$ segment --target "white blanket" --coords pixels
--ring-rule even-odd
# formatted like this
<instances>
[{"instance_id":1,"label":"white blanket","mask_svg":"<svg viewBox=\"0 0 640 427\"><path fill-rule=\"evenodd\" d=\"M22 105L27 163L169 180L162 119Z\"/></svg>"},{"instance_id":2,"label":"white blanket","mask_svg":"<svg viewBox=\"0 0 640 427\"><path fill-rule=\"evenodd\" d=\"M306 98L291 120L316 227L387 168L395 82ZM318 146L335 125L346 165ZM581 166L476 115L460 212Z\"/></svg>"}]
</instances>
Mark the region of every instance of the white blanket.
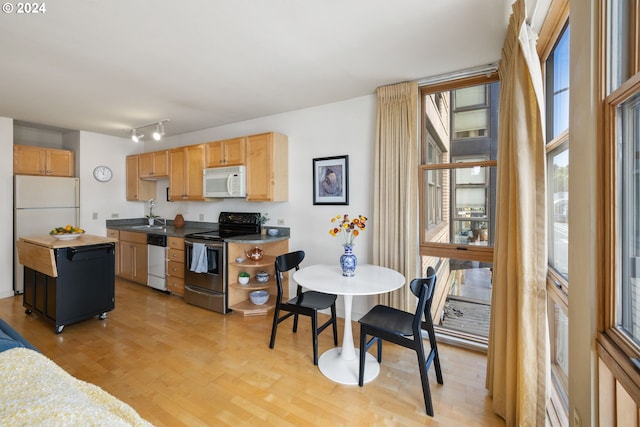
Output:
<instances>
[{"instance_id":1,"label":"white blanket","mask_svg":"<svg viewBox=\"0 0 640 427\"><path fill-rule=\"evenodd\" d=\"M72 376L44 355L26 348L15 348L0 353L0 425L6 426L153 426L142 418L134 409L95 385L80 380Z\"/></svg>"}]
</instances>

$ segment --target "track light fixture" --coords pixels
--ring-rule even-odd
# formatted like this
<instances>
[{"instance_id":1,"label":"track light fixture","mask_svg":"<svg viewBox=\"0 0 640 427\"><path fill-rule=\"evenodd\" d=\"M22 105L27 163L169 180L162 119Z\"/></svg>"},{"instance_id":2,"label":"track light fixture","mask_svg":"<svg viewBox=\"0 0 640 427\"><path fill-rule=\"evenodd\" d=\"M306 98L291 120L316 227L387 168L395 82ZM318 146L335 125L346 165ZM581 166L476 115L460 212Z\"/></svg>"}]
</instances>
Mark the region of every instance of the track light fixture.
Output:
<instances>
[{"instance_id":1,"label":"track light fixture","mask_svg":"<svg viewBox=\"0 0 640 427\"><path fill-rule=\"evenodd\" d=\"M138 129L132 129L131 134L131 138L134 142L138 143L144 136L145 135L140 133L136 130Z\"/></svg>"},{"instance_id":2,"label":"track light fixture","mask_svg":"<svg viewBox=\"0 0 640 427\"><path fill-rule=\"evenodd\" d=\"M164 128L163 122L159 122L157 125L156 130L153 134L152 137L153 135L154 140L159 141L161 140L165 133Z\"/></svg>"},{"instance_id":3,"label":"track light fixture","mask_svg":"<svg viewBox=\"0 0 640 427\"><path fill-rule=\"evenodd\" d=\"M140 130L139 129L152 126L156 126L156 130L152 134L154 140L160 141L165 134L164 124L170 120L168 118L163 120L142 125L132 129L131 134L131 139L136 143L140 141L145 135L137 131Z\"/></svg>"}]
</instances>

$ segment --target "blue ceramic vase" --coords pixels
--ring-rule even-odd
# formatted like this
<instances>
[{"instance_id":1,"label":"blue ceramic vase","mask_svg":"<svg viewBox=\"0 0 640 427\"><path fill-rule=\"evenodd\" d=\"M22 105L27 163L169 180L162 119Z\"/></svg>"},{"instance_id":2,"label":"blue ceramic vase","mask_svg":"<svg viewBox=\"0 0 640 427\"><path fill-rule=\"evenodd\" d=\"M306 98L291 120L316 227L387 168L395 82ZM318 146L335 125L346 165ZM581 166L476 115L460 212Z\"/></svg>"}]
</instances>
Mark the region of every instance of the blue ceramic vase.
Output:
<instances>
[{"instance_id":1,"label":"blue ceramic vase","mask_svg":"<svg viewBox=\"0 0 640 427\"><path fill-rule=\"evenodd\" d=\"M352 249L352 245L346 244L344 246L344 254L340 258L340 264L342 271L343 276L350 277L355 275L355 271L357 264L357 257L353 254Z\"/></svg>"}]
</instances>

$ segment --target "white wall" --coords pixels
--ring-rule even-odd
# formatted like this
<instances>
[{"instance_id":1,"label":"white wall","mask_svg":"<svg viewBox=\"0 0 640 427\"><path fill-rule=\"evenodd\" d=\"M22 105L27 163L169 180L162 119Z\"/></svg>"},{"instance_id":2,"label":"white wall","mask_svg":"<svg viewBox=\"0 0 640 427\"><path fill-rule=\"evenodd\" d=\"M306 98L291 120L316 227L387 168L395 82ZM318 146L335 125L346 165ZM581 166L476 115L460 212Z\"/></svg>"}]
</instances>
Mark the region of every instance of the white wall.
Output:
<instances>
[{"instance_id":1,"label":"white wall","mask_svg":"<svg viewBox=\"0 0 640 427\"><path fill-rule=\"evenodd\" d=\"M121 138L82 131L77 136L76 164L79 169L77 175L80 179L80 227L84 228L88 233L102 236L106 235L105 219L111 219L112 214L116 214L121 218L139 218L144 216L144 202L126 202L126 173L125 156L140 152L143 147L134 143L128 138ZM113 172L113 178L105 183L99 182L93 178L93 169L100 165L109 166ZM97 219L93 219L93 213L97 213Z\"/></svg>"},{"instance_id":2,"label":"white wall","mask_svg":"<svg viewBox=\"0 0 640 427\"><path fill-rule=\"evenodd\" d=\"M0 157L0 202L3 207L0 211L0 224L5 225L0 227L0 242L4 242L0 247L0 298L6 298L14 295L13 290L13 253L14 249L13 226L13 141L13 120L9 118L0 117L0 152L7 153L6 155Z\"/></svg>"}]
</instances>

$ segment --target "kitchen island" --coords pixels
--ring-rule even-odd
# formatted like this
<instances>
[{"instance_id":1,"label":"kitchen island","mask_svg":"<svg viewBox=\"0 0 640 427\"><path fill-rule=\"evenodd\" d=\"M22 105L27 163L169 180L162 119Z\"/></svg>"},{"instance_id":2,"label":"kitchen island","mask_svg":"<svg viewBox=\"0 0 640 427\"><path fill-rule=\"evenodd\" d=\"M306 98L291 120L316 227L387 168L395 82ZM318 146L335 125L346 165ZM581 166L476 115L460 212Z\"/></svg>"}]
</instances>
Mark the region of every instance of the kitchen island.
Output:
<instances>
[{"instance_id":1,"label":"kitchen island","mask_svg":"<svg viewBox=\"0 0 640 427\"><path fill-rule=\"evenodd\" d=\"M45 319L54 323L56 333L61 333L65 325L97 316L101 319L106 318L107 312L114 309L115 291L115 239L108 237L84 235L72 240L60 240L48 235L22 237L16 243L18 251L19 261L24 267L24 284L23 305L27 314L36 313Z\"/></svg>"}]
</instances>

